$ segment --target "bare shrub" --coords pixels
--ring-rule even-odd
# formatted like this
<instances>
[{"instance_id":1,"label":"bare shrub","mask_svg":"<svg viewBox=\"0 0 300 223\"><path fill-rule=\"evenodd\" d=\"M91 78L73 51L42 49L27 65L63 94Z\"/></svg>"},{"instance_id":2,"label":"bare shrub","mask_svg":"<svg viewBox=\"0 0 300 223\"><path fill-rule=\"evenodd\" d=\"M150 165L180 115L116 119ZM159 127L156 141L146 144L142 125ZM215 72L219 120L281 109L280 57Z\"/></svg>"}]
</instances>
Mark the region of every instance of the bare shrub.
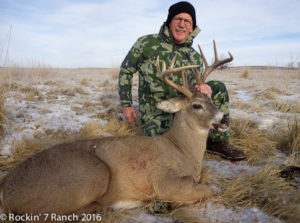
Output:
<instances>
[{"instance_id":1,"label":"bare shrub","mask_svg":"<svg viewBox=\"0 0 300 223\"><path fill-rule=\"evenodd\" d=\"M89 85L89 79L85 77L83 77L80 83L82 84L80 85L87 86Z\"/></svg>"},{"instance_id":2,"label":"bare shrub","mask_svg":"<svg viewBox=\"0 0 300 223\"><path fill-rule=\"evenodd\" d=\"M287 67L291 69L295 69L300 62L298 62L299 60L300 55L295 56L291 54L290 56L290 60L287 64Z\"/></svg>"},{"instance_id":3,"label":"bare shrub","mask_svg":"<svg viewBox=\"0 0 300 223\"><path fill-rule=\"evenodd\" d=\"M249 77L249 73L248 68L247 70L246 68L240 76L241 78L248 79Z\"/></svg>"}]
</instances>

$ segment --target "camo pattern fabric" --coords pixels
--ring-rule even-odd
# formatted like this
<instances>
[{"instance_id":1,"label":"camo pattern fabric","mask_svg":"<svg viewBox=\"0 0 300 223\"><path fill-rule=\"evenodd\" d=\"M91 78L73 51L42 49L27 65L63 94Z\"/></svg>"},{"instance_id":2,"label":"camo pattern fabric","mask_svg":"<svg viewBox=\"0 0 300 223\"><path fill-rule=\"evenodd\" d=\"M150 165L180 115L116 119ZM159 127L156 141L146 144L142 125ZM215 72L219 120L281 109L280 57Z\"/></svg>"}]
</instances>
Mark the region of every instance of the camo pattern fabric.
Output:
<instances>
[{"instance_id":1,"label":"camo pattern fabric","mask_svg":"<svg viewBox=\"0 0 300 223\"><path fill-rule=\"evenodd\" d=\"M159 135L168 130L172 123L174 115L169 113L166 113L156 108L155 104L160 101L179 96L183 95L175 89L165 84L157 71L156 62L158 55L160 67L162 66L162 60L169 67L174 56L177 55L176 61L174 67L178 67L186 65L200 65L198 70L201 75L203 72L203 62L199 53L191 47L194 39L200 31L198 27L183 41L177 45L173 44L173 39L169 29L164 23L158 34L148 35L139 38L127 55L122 63L119 75L119 94L122 107L132 107L132 96L131 91L133 74L138 72L139 78L138 94L139 100L139 108L143 134L147 136L152 136ZM176 84L182 85L182 81L181 72L171 74L168 78ZM189 86L193 87L196 83L192 70L187 70ZM220 94L215 97L220 99L221 95ZM221 101L217 103L223 104ZM226 106L222 107L226 110Z\"/></svg>"},{"instance_id":2,"label":"camo pattern fabric","mask_svg":"<svg viewBox=\"0 0 300 223\"><path fill-rule=\"evenodd\" d=\"M212 80L213 81L208 81L207 84L211 87L212 91L212 100L213 102L219 110L223 112L226 117L227 123L225 123L229 126L230 122L229 115L229 99L228 92L224 83L220 81ZM213 143L221 142L225 142L229 140L230 137L229 132L229 127L228 129L228 130L224 132L221 132L217 130L212 129L210 130L208 140Z\"/></svg>"}]
</instances>

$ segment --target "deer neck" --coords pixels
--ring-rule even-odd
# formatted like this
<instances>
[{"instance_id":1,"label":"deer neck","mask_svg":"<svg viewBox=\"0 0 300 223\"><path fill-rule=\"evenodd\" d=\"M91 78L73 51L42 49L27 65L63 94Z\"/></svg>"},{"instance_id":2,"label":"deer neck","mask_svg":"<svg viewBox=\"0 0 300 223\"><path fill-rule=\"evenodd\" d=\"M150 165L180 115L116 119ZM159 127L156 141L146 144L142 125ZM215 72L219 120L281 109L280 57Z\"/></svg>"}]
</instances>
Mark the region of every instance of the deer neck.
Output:
<instances>
[{"instance_id":1,"label":"deer neck","mask_svg":"<svg viewBox=\"0 0 300 223\"><path fill-rule=\"evenodd\" d=\"M171 141L184 152L190 153L191 154L196 158L200 158L199 156L200 150L205 150L206 148L206 142L209 130L210 129L201 128L196 124L198 123L190 123L184 114L185 113L181 113L176 115L172 126L163 136L168 138Z\"/></svg>"},{"instance_id":2,"label":"deer neck","mask_svg":"<svg viewBox=\"0 0 300 223\"><path fill-rule=\"evenodd\" d=\"M208 135L209 129L204 129L200 128L196 123L190 123L184 113L177 113L172 126L167 132L162 135L167 138L188 157L189 160L194 164L195 174L194 178L199 181L200 179L202 164L203 157L206 149L206 142Z\"/></svg>"}]
</instances>

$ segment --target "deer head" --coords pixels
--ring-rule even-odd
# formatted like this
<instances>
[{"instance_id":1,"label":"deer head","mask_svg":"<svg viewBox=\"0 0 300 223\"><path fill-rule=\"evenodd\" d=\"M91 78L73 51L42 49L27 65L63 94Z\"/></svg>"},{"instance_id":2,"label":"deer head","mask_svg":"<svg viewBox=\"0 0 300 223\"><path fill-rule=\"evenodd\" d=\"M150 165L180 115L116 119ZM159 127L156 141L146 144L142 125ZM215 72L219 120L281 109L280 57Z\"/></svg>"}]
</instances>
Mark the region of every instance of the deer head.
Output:
<instances>
[{"instance_id":1,"label":"deer head","mask_svg":"<svg viewBox=\"0 0 300 223\"><path fill-rule=\"evenodd\" d=\"M226 131L227 126L223 124L219 121L222 120L223 114L219 112L213 104L209 97L195 90L193 92L188 88L187 73L184 71L188 69L193 69L196 81L198 85L204 84L209 74L222 65L229 62L233 60L233 55L229 52L229 57L223 60L219 60L218 57L215 41L213 41L214 45L214 50L215 60L213 64L209 66L206 59L200 46L198 45L200 52L204 62L205 69L203 74L201 78L197 69L200 65L193 65L185 66L174 68L175 61L177 55L174 56L171 63L170 68L166 69L166 64L163 60L162 65L162 69L160 69L159 62L159 57L157 57L157 69L163 80L166 84L176 89L182 93L187 97L185 98L174 98L167 100L162 101L157 103L156 107L166 112L173 113L180 111L188 113L187 119L191 123L198 123L201 127L206 128L215 128L221 131ZM182 86L178 85L167 78L167 76L171 74L180 71L182 72L182 78L183 82Z\"/></svg>"}]
</instances>

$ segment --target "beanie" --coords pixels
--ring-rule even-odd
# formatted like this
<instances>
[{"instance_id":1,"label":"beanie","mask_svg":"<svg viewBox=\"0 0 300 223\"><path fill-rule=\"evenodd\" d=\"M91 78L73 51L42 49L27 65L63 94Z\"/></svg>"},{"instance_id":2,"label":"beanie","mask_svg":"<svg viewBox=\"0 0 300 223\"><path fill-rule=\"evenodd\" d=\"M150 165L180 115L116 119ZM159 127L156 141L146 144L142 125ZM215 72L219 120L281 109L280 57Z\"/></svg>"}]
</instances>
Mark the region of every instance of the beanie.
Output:
<instances>
[{"instance_id":1,"label":"beanie","mask_svg":"<svg viewBox=\"0 0 300 223\"><path fill-rule=\"evenodd\" d=\"M195 29L196 25L196 18L195 11L194 7L190 3L185 1L181 1L171 6L170 5L169 12L166 22L166 23L168 27L170 23L173 18L178 14L183 13L187 13L191 15L193 22L193 29Z\"/></svg>"}]
</instances>

